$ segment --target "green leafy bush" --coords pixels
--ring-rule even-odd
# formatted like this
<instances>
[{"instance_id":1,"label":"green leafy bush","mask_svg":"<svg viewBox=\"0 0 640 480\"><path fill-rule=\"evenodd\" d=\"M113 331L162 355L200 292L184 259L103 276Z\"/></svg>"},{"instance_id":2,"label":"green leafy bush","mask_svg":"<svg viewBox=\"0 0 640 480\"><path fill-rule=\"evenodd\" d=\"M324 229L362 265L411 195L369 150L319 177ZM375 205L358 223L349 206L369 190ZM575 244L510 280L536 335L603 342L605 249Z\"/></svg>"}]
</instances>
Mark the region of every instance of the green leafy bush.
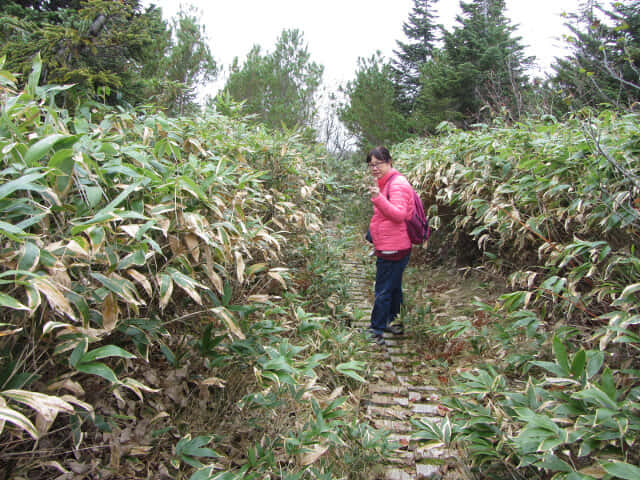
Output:
<instances>
[{"instance_id":1,"label":"green leafy bush","mask_svg":"<svg viewBox=\"0 0 640 480\"><path fill-rule=\"evenodd\" d=\"M32 472L69 471L71 460L99 476L109 470L127 478L142 467L157 474L171 467L177 476L194 473L192 478L263 478L273 472L287 471L300 476L319 467L320 462L335 463L349 435L342 422L322 424L330 417L347 417L355 406L346 401L367 374L349 334L327 318L341 297L340 274L328 279L324 290L318 286L326 270L300 262L300 252L309 252L333 266L339 248L312 234L319 230L325 186L333 181L320 170L324 152L303 142L298 135L278 133L209 111L196 118L170 118L154 111L115 109L88 101L72 113L55 107L54 97L63 87L37 85L41 66L37 62L25 91L16 91L11 74L0 72L0 242L0 451L17 459L4 474L10 476ZM309 451L319 454L304 461L295 458ZM299 439L301 448L295 450L285 439ZM333 308L325 292L334 291ZM308 302L297 292L306 287Z\"/></svg>"},{"instance_id":2,"label":"green leafy bush","mask_svg":"<svg viewBox=\"0 0 640 480\"><path fill-rule=\"evenodd\" d=\"M478 254L474 260L508 276L515 291L502 295L498 307L490 307L495 337L501 338L508 351L490 365L473 368L457 377L455 396L448 400L452 417L444 426L418 425L420 439L462 444L485 475L501 475L505 470L515 477L571 479L604 478L633 478L637 477L640 379L637 360L640 277L638 249L640 166L637 161L640 144L640 116L606 111L594 118L585 110L560 123L551 116L510 126L480 126L468 133L440 126L449 135L423 140L411 140L395 148L394 156L422 191L447 218L451 243L464 236L474 239ZM440 330L459 333L470 327L459 323L441 326Z\"/></svg>"}]
</instances>

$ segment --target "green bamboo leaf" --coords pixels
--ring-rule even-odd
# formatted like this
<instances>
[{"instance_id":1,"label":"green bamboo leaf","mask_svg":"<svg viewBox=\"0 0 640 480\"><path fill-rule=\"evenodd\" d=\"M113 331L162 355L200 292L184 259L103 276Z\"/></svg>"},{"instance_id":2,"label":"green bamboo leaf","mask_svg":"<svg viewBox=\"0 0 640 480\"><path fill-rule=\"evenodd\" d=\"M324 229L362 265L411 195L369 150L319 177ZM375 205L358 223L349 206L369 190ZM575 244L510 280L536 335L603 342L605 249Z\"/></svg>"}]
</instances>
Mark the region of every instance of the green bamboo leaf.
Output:
<instances>
[{"instance_id":1,"label":"green bamboo leaf","mask_svg":"<svg viewBox=\"0 0 640 480\"><path fill-rule=\"evenodd\" d=\"M30 312L34 313L41 304L41 297L39 292L36 288L31 285L27 285L25 288L25 292L27 296L27 301Z\"/></svg>"},{"instance_id":2,"label":"green bamboo leaf","mask_svg":"<svg viewBox=\"0 0 640 480\"><path fill-rule=\"evenodd\" d=\"M91 208L95 208L101 201L104 194L102 188L98 186L82 186L88 203Z\"/></svg>"},{"instance_id":3,"label":"green bamboo leaf","mask_svg":"<svg viewBox=\"0 0 640 480\"><path fill-rule=\"evenodd\" d=\"M566 462L555 455L551 454L546 454L541 461L536 462L536 466L558 472L574 472L573 468Z\"/></svg>"},{"instance_id":4,"label":"green bamboo leaf","mask_svg":"<svg viewBox=\"0 0 640 480\"><path fill-rule=\"evenodd\" d=\"M161 273L156 276L158 282L160 293L160 308L163 309L170 301L173 290L173 282L171 276L164 273Z\"/></svg>"},{"instance_id":5,"label":"green bamboo leaf","mask_svg":"<svg viewBox=\"0 0 640 480\"><path fill-rule=\"evenodd\" d=\"M564 372L564 376L569 376L569 366L567 354L566 350L562 341L558 336L554 336L553 341L553 351L557 362L560 366Z\"/></svg>"},{"instance_id":6,"label":"green bamboo leaf","mask_svg":"<svg viewBox=\"0 0 640 480\"><path fill-rule=\"evenodd\" d=\"M146 258L144 253L141 249L131 253L124 257L118 264L116 268L119 270L125 270L129 268L133 265L142 266L146 264Z\"/></svg>"},{"instance_id":7,"label":"green bamboo leaf","mask_svg":"<svg viewBox=\"0 0 640 480\"><path fill-rule=\"evenodd\" d=\"M121 218L119 216L113 213L108 212L104 213L99 212L94 215L91 219L84 222L77 223L71 230L71 234L75 235L79 234L88 229L96 225L107 223L115 219Z\"/></svg>"},{"instance_id":8,"label":"green bamboo leaf","mask_svg":"<svg viewBox=\"0 0 640 480\"><path fill-rule=\"evenodd\" d=\"M206 201L207 197L197 184L197 183L187 177L183 176L178 178L178 185L183 189L190 193L195 197L200 199Z\"/></svg>"},{"instance_id":9,"label":"green bamboo leaf","mask_svg":"<svg viewBox=\"0 0 640 480\"><path fill-rule=\"evenodd\" d=\"M615 400L617 394L615 380L611 369L607 367L604 370L601 376L600 383L600 387L604 393L606 393L610 399Z\"/></svg>"},{"instance_id":10,"label":"green bamboo leaf","mask_svg":"<svg viewBox=\"0 0 640 480\"><path fill-rule=\"evenodd\" d=\"M80 358L79 363L90 363L96 360L105 358L110 357L116 357L132 359L137 357L125 350L120 347L113 345L106 345L90 351L86 353Z\"/></svg>"},{"instance_id":11,"label":"green bamboo leaf","mask_svg":"<svg viewBox=\"0 0 640 480\"><path fill-rule=\"evenodd\" d=\"M0 220L0 234L2 234L14 241L19 242L28 234L25 231L18 227L9 223Z\"/></svg>"},{"instance_id":12,"label":"green bamboo leaf","mask_svg":"<svg viewBox=\"0 0 640 480\"><path fill-rule=\"evenodd\" d=\"M617 300L613 303L613 305L617 305L618 304L629 296L639 291L640 289L640 283L635 283L627 286L624 289Z\"/></svg>"},{"instance_id":13,"label":"green bamboo leaf","mask_svg":"<svg viewBox=\"0 0 640 480\"><path fill-rule=\"evenodd\" d=\"M27 432L35 440L39 440L39 434L36 428L28 418L21 413L5 406L6 407L0 407L0 434L3 430L2 427L5 421L10 423Z\"/></svg>"},{"instance_id":14,"label":"green bamboo leaf","mask_svg":"<svg viewBox=\"0 0 640 480\"><path fill-rule=\"evenodd\" d=\"M618 409L618 404L612 399L603 391L596 387L590 387L590 388L576 392L570 397L579 399L598 406L613 409Z\"/></svg>"},{"instance_id":15,"label":"green bamboo leaf","mask_svg":"<svg viewBox=\"0 0 640 480\"><path fill-rule=\"evenodd\" d=\"M176 445L176 454L180 455L187 454L185 455L204 457L211 457L213 458L221 456L211 449L202 447L208 444L214 439L210 436L199 436L192 439L184 436Z\"/></svg>"},{"instance_id":16,"label":"green bamboo leaf","mask_svg":"<svg viewBox=\"0 0 640 480\"><path fill-rule=\"evenodd\" d=\"M588 359L586 368L587 374L587 378L591 378L598 373L602 366L604 362L604 352L600 351L588 351Z\"/></svg>"},{"instance_id":17,"label":"green bamboo leaf","mask_svg":"<svg viewBox=\"0 0 640 480\"><path fill-rule=\"evenodd\" d=\"M79 363L81 358L86 352L88 348L88 339L84 336L78 343L74 349L69 357L69 363L73 368Z\"/></svg>"},{"instance_id":18,"label":"green bamboo leaf","mask_svg":"<svg viewBox=\"0 0 640 480\"><path fill-rule=\"evenodd\" d=\"M196 471L189 479L190 480L210 480L213 478L214 474L214 467L208 466L206 466ZM219 480L223 480L222 478Z\"/></svg>"},{"instance_id":19,"label":"green bamboo leaf","mask_svg":"<svg viewBox=\"0 0 640 480\"><path fill-rule=\"evenodd\" d=\"M546 370L556 376L561 378L568 377L568 372L567 372L555 362L541 361L530 361L531 365L538 366Z\"/></svg>"},{"instance_id":20,"label":"green bamboo leaf","mask_svg":"<svg viewBox=\"0 0 640 480\"><path fill-rule=\"evenodd\" d=\"M48 166L54 170L55 182L55 190L58 192L65 192L71 183L73 170L75 163L73 157L73 149L69 148L65 148L58 151L53 155L49 161Z\"/></svg>"},{"instance_id":21,"label":"green bamboo leaf","mask_svg":"<svg viewBox=\"0 0 640 480\"><path fill-rule=\"evenodd\" d=\"M14 192L22 190L30 190L41 191L45 189L45 186L32 183L42 178L47 174L45 173L29 173L6 183L0 186L0 199L3 199Z\"/></svg>"},{"instance_id":22,"label":"green bamboo leaf","mask_svg":"<svg viewBox=\"0 0 640 480\"><path fill-rule=\"evenodd\" d=\"M100 226L89 229L89 236L91 243L93 251L98 251L104 242L106 238L106 234L104 228Z\"/></svg>"},{"instance_id":23,"label":"green bamboo leaf","mask_svg":"<svg viewBox=\"0 0 640 480\"><path fill-rule=\"evenodd\" d=\"M60 134L53 134L41 139L29 147L24 157L24 161L29 165L35 166L48 152L57 142L67 137L66 135Z\"/></svg>"},{"instance_id":24,"label":"green bamboo leaf","mask_svg":"<svg viewBox=\"0 0 640 480\"><path fill-rule=\"evenodd\" d=\"M85 373L99 376L107 380L112 383L117 384L119 383L119 381L113 370L101 362L93 362L91 363L80 363L76 365L76 370Z\"/></svg>"},{"instance_id":25,"label":"green bamboo leaf","mask_svg":"<svg viewBox=\"0 0 640 480\"><path fill-rule=\"evenodd\" d=\"M630 480L636 480L640 479L640 468L634 465L619 461L614 462L610 462L601 464L607 473L621 479Z\"/></svg>"},{"instance_id":26,"label":"green bamboo leaf","mask_svg":"<svg viewBox=\"0 0 640 480\"><path fill-rule=\"evenodd\" d=\"M354 379L362 383L367 383L367 380L365 379L356 372L356 370L361 371L363 370L363 366L359 365L354 365L354 363L363 363L359 362L350 361L352 362L343 363L336 366L336 370L344 375Z\"/></svg>"},{"instance_id":27,"label":"green bamboo leaf","mask_svg":"<svg viewBox=\"0 0 640 480\"><path fill-rule=\"evenodd\" d=\"M585 371L586 359L586 352L582 349L576 353L573 359L571 366L571 373L576 377L581 377Z\"/></svg>"},{"instance_id":28,"label":"green bamboo leaf","mask_svg":"<svg viewBox=\"0 0 640 480\"><path fill-rule=\"evenodd\" d=\"M90 276L97 280L109 290L113 292L127 302L133 305L141 305L141 302L137 300L138 295L134 285L129 281L123 278L113 279L99 273L91 272Z\"/></svg>"},{"instance_id":29,"label":"green bamboo leaf","mask_svg":"<svg viewBox=\"0 0 640 480\"><path fill-rule=\"evenodd\" d=\"M96 213L96 216L101 215L105 215L109 214L133 192L139 188L143 183L147 183L142 180L138 180L138 181L128 186L118 196L102 209Z\"/></svg>"},{"instance_id":30,"label":"green bamboo leaf","mask_svg":"<svg viewBox=\"0 0 640 480\"><path fill-rule=\"evenodd\" d=\"M29 307L26 306L14 298L4 293L0 292L0 307L5 307L10 308L16 310L21 310L30 311Z\"/></svg>"},{"instance_id":31,"label":"green bamboo leaf","mask_svg":"<svg viewBox=\"0 0 640 480\"><path fill-rule=\"evenodd\" d=\"M202 301L201 297L197 291L196 292L196 287L201 288L207 288L198 282L178 271L170 267L167 271L170 273L171 277L175 283L187 293L197 304L201 305Z\"/></svg>"},{"instance_id":32,"label":"green bamboo leaf","mask_svg":"<svg viewBox=\"0 0 640 480\"><path fill-rule=\"evenodd\" d=\"M34 243L30 242L25 242L22 254L18 262L18 270L34 271L38 264L40 259L40 250Z\"/></svg>"},{"instance_id":33,"label":"green bamboo leaf","mask_svg":"<svg viewBox=\"0 0 640 480\"><path fill-rule=\"evenodd\" d=\"M36 92L40 79L41 72L42 68L42 62L40 52L37 52L33 62L32 70L29 76L26 89L31 97L35 97Z\"/></svg>"}]
</instances>

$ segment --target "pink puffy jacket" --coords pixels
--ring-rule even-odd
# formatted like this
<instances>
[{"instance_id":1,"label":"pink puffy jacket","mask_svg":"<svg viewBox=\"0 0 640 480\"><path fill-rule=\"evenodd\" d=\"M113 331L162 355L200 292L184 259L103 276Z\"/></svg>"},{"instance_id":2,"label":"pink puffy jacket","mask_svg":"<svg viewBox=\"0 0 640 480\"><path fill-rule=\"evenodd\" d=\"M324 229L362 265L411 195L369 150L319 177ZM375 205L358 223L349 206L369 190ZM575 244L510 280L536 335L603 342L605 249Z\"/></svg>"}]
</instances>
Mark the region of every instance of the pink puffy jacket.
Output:
<instances>
[{"instance_id":1,"label":"pink puffy jacket","mask_svg":"<svg viewBox=\"0 0 640 480\"><path fill-rule=\"evenodd\" d=\"M406 227L405 220L411 218L414 209L412 188L407 179L396 170L391 168L384 177L378 180L380 194L371 199L374 206L374 213L370 223L370 231L375 249L382 251L392 251L403 250L411 248L411 244ZM390 177L396 175L389 181Z\"/></svg>"}]
</instances>

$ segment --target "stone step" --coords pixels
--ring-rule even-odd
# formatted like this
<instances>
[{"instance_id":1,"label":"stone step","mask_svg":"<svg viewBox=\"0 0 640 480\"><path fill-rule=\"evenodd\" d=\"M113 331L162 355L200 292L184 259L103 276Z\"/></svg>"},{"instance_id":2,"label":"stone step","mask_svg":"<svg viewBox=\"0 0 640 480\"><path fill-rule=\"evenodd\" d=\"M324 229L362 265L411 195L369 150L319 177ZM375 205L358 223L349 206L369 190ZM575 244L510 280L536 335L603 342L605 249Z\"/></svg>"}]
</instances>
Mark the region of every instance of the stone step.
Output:
<instances>
[{"instance_id":1,"label":"stone step","mask_svg":"<svg viewBox=\"0 0 640 480\"><path fill-rule=\"evenodd\" d=\"M405 451L397 451L382 462L386 465L391 465L405 467L414 468L416 460L413 452Z\"/></svg>"},{"instance_id":2,"label":"stone step","mask_svg":"<svg viewBox=\"0 0 640 480\"><path fill-rule=\"evenodd\" d=\"M442 475L440 470L440 466L436 465L428 464L422 464L418 463L416 466L416 475L418 480L434 480L442 478Z\"/></svg>"},{"instance_id":3,"label":"stone step","mask_svg":"<svg viewBox=\"0 0 640 480\"><path fill-rule=\"evenodd\" d=\"M388 440L395 442L399 444L398 450L409 450L411 445L411 435L404 433L392 433L388 436Z\"/></svg>"},{"instance_id":4,"label":"stone step","mask_svg":"<svg viewBox=\"0 0 640 480\"><path fill-rule=\"evenodd\" d=\"M391 395L373 394L370 399L371 403L382 406L388 406L399 405L405 407L409 406L408 398L406 397Z\"/></svg>"},{"instance_id":5,"label":"stone step","mask_svg":"<svg viewBox=\"0 0 640 480\"><path fill-rule=\"evenodd\" d=\"M389 347L390 354L391 353L398 356L402 356L413 359L415 358L415 350L412 350L409 346L402 344L399 346L394 346L390 348ZM397 338L397 336L395 336L391 338Z\"/></svg>"},{"instance_id":6,"label":"stone step","mask_svg":"<svg viewBox=\"0 0 640 480\"><path fill-rule=\"evenodd\" d=\"M420 392L436 392L438 389L436 387L429 385L409 385L408 388L409 391Z\"/></svg>"},{"instance_id":7,"label":"stone step","mask_svg":"<svg viewBox=\"0 0 640 480\"><path fill-rule=\"evenodd\" d=\"M415 430L409 419L419 419L439 425L443 422L443 409L438 407L441 389L427 383L430 379L428 366L422 361L408 335L395 335L385 331L385 346L372 344L367 348L372 372L369 377L368 393L363 398L361 404L364 415L374 428L390 432L388 440L398 442L399 448L377 468L382 469L371 478L377 480L414 480L418 479L441 480L445 472L453 480L451 467L457 464L459 454L441 444L412 441L410 436ZM371 251L356 243L352 248L346 251L343 260L348 300L342 308L353 319L349 324L355 334L364 333L370 326L370 317L374 300L374 266L367 254ZM452 312L457 301L463 306L464 298L453 298L460 293L458 289L441 292L438 284L428 287L427 296L434 298L434 306L438 305L439 299L447 299L447 308L434 308L433 314L445 317L458 318ZM344 225L332 226L328 231L337 238Z\"/></svg>"},{"instance_id":8,"label":"stone step","mask_svg":"<svg viewBox=\"0 0 640 480\"><path fill-rule=\"evenodd\" d=\"M409 419L412 413L408 410L399 406L385 407L373 405L367 405L367 414L372 418L403 420Z\"/></svg>"},{"instance_id":9,"label":"stone step","mask_svg":"<svg viewBox=\"0 0 640 480\"><path fill-rule=\"evenodd\" d=\"M393 433L412 433L412 426L408 423L403 421L399 421L384 419L373 419L372 423L377 429L386 430Z\"/></svg>"},{"instance_id":10,"label":"stone step","mask_svg":"<svg viewBox=\"0 0 640 480\"><path fill-rule=\"evenodd\" d=\"M403 395L407 394L408 390L404 387L398 386L399 385L376 383L378 384L369 384L369 393L382 393Z\"/></svg>"},{"instance_id":11,"label":"stone step","mask_svg":"<svg viewBox=\"0 0 640 480\"><path fill-rule=\"evenodd\" d=\"M455 459L458 455L458 453L452 450L445 447L441 444L436 444L432 445L420 446L415 449L415 457L417 461L431 459L438 459L442 460Z\"/></svg>"},{"instance_id":12,"label":"stone step","mask_svg":"<svg viewBox=\"0 0 640 480\"><path fill-rule=\"evenodd\" d=\"M437 405L433 404L412 403L410 408L412 412L416 414L420 414L432 416L442 416L439 411Z\"/></svg>"},{"instance_id":13,"label":"stone step","mask_svg":"<svg viewBox=\"0 0 640 480\"><path fill-rule=\"evenodd\" d=\"M405 471L401 469L395 468L391 468L386 470L384 480L414 480L415 476L412 474Z\"/></svg>"}]
</instances>

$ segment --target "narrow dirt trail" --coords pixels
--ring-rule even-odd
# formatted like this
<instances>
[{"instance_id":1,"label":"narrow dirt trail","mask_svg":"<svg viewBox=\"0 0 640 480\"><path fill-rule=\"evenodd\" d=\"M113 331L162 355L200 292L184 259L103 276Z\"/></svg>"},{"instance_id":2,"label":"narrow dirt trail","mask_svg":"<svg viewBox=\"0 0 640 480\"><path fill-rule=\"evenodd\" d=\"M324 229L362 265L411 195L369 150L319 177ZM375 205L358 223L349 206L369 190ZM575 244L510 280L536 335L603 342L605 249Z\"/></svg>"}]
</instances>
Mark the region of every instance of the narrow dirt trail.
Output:
<instances>
[{"instance_id":1,"label":"narrow dirt trail","mask_svg":"<svg viewBox=\"0 0 640 480\"><path fill-rule=\"evenodd\" d=\"M422 419L439 424L448 410L439 403L444 391L443 384L437 380L438 372L432 371L424 351L430 347L413 335L396 336L386 333L384 346L371 344L372 359L375 363L367 394L361 403L363 418L377 428L390 431L389 438L397 442L399 447L381 470L381 475L374 478L382 480L441 479L454 480L471 478L459 452L450 450L441 445L429 445L411 439L414 428L410 419ZM441 266L429 269L426 284L422 290L418 289L419 301L429 302L431 318L463 320L474 320L469 305L482 294L483 287L481 282L465 282L453 267ZM349 277L348 282L349 306L355 314L353 328L365 331L368 327L373 298L373 281L367 273L367 264L373 261L362 246L355 246L348 251L345 262Z\"/></svg>"}]
</instances>

